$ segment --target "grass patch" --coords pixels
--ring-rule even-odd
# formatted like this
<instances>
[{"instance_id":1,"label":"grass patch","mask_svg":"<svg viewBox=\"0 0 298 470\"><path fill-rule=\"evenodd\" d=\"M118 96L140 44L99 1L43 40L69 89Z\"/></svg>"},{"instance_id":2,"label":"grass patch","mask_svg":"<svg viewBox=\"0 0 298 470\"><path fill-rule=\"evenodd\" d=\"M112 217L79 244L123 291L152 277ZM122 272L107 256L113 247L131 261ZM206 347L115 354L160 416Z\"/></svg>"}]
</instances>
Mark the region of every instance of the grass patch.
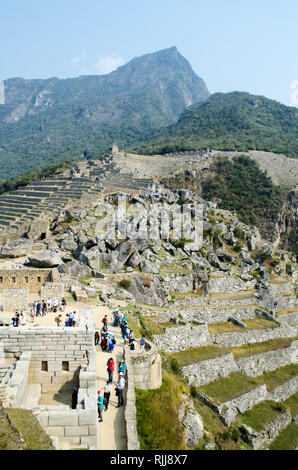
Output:
<instances>
[{"instance_id":1,"label":"grass patch","mask_svg":"<svg viewBox=\"0 0 298 470\"><path fill-rule=\"evenodd\" d=\"M298 443L298 426L293 422L283 430L281 432L277 438L269 447L270 450L293 450L297 447Z\"/></svg>"},{"instance_id":2,"label":"grass patch","mask_svg":"<svg viewBox=\"0 0 298 470\"><path fill-rule=\"evenodd\" d=\"M278 324L272 321L260 318L253 318L255 319L251 319L245 320L246 326L247 324L247 329L260 329L277 328L278 326Z\"/></svg>"},{"instance_id":3,"label":"grass patch","mask_svg":"<svg viewBox=\"0 0 298 470\"><path fill-rule=\"evenodd\" d=\"M281 412L281 407L278 403L271 401L267 401L260 403L255 406L250 410L246 411L242 416L238 416L238 420L259 432L265 429L265 426L276 418Z\"/></svg>"},{"instance_id":4,"label":"grass patch","mask_svg":"<svg viewBox=\"0 0 298 470\"><path fill-rule=\"evenodd\" d=\"M171 356L172 358L176 359L180 367L186 366L190 364L196 363L201 361L221 356L229 352L223 348L218 347L211 345L206 346L195 348L191 348L183 351L172 353Z\"/></svg>"},{"instance_id":5,"label":"grass patch","mask_svg":"<svg viewBox=\"0 0 298 470\"><path fill-rule=\"evenodd\" d=\"M21 433L24 440L27 446L26 448L29 450L55 450L50 438L45 432L42 428L37 420L29 410L11 408L4 411L6 411L13 426Z\"/></svg>"},{"instance_id":6,"label":"grass patch","mask_svg":"<svg viewBox=\"0 0 298 470\"><path fill-rule=\"evenodd\" d=\"M227 352L231 352L236 360L241 357L251 356L252 355L284 348L289 347L296 338L280 338L261 343L249 344L245 344L245 345L228 348Z\"/></svg>"},{"instance_id":7,"label":"grass patch","mask_svg":"<svg viewBox=\"0 0 298 470\"><path fill-rule=\"evenodd\" d=\"M150 330L149 331L151 335L159 334L163 334L164 332L164 328L177 327L176 325L170 322L156 322L152 319L144 316L142 316L142 323L146 330Z\"/></svg>"},{"instance_id":8,"label":"grass patch","mask_svg":"<svg viewBox=\"0 0 298 470\"><path fill-rule=\"evenodd\" d=\"M235 331L242 331L245 329L241 327L229 322L219 322L217 323L208 324L208 329L210 334L214 334L230 332Z\"/></svg>"},{"instance_id":9,"label":"grass patch","mask_svg":"<svg viewBox=\"0 0 298 470\"><path fill-rule=\"evenodd\" d=\"M88 275L89 276L84 276L80 278L79 277L79 281L82 285L87 286L89 285L88 281L93 278L92 276Z\"/></svg>"},{"instance_id":10,"label":"grass patch","mask_svg":"<svg viewBox=\"0 0 298 470\"><path fill-rule=\"evenodd\" d=\"M258 377L266 384L268 391L272 391L273 389L286 382L297 375L298 373L298 364L291 364L284 367L277 369L274 371L266 373Z\"/></svg>"},{"instance_id":11,"label":"grass patch","mask_svg":"<svg viewBox=\"0 0 298 470\"><path fill-rule=\"evenodd\" d=\"M298 308L296 307L294 308L290 308L279 311L276 313L276 317L278 317L285 314L298 312Z\"/></svg>"},{"instance_id":12,"label":"grass patch","mask_svg":"<svg viewBox=\"0 0 298 470\"><path fill-rule=\"evenodd\" d=\"M256 291L255 292L255 288L250 290L242 291L231 293L211 293L210 295L210 299L213 300L236 300L249 298L253 296Z\"/></svg>"},{"instance_id":13,"label":"grass patch","mask_svg":"<svg viewBox=\"0 0 298 470\"><path fill-rule=\"evenodd\" d=\"M242 328L229 322L221 322L210 324L208 324L208 329L210 334L215 334L228 332L235 331L244 331L256 329L264 329L275 328L279 325L269 320L264 319L260 318L255 318L246 320L245 321L247 328Z\"/></svg>"},{"instance_id":14,"label":"grass patch","mask_svg":"<svg viewBox=\"0 0 298 470\"><path fill-rule=\"evenodd\" d=\"M199 391L214 399L216 403L221 403L230 400L247 392L255 388L263 383L258 377L249 377L242 373L232 373L229 377L224 378L220 378L208 384L198 387Z\"/></svg>"},{"instance_id":15,"label":"grass patch","mask_svg":"<svg viewBox=\"0 0 298 470\"><path fill-rule=\"evenodd\" d=\"M283 402L284 406L286 406L290 410L292 417L295 417L298 413L298 391L297 393L293 395Z\"/></svg>"},{"instance_id":16,"label":"grass patch","mask_svg":"<svg viewBox=\"0 0 298 470\"><path fill-rule=\"evenodd\" d=\"M181 394L184 390L187 393L186 385L172 373L164 371L162 385L159 389L147 391L136 389L137 429L141 450L183 450L186 448L184 440L183 432L179 423L177 411L182 401Z\"/></svg>"},{"instance_id":17,"label":"grass patch","mask_svg":"<svg viewBox=\"0 0 298 470\"><path fill-rule=\"evenodd\" d=\"M24 450L26 447L24 443L21 440L20 436L18 432L10 423L3 408L0 406L0 450Z\"/></svg>"}]
</instances>

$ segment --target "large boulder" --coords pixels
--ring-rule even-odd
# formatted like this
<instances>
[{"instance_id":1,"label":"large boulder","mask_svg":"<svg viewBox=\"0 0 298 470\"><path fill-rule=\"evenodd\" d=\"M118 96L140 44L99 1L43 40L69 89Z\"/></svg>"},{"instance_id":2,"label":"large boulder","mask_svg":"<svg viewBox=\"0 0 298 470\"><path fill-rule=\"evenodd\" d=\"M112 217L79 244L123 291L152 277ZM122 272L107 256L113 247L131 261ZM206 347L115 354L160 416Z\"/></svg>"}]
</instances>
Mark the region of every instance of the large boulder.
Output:
<instances>
[{"instance_id":1,"label":"large boulder","mask_svg":"<svg viewBox=\"0 0 298 470\"><path fill-rule=\"evenodd\" d=\"M139 303L152 305L163 306L167 304L168 298L168 293L161 284L159 280L156 276L143 275L139 274L141 275L136 275L131 278L131 284L129 288L129 292L133 294L135 301Z\"/></svg>"},{"instance_id":2,"label":"large boulder","mask_svg":"<svg viewBox=\"0 0 298 470\"><path fill-rule=\"evenodd\" d=\"M94 247L87 251L85 250L80 253L78 260L86 264L92 269L97 269L97 270L101 268L102 264L103 257L99 250L97 246L94 246Z\"/></svg>"},{"instance_id":3,"label":"large boulder","mask_svg":"<svg viewBox=\"0 0 298 470\"><path fill-rule=\"evenodd\" d=\"M109 269L114 271L118 271L119 270L123 267L126 262L136 250L136 244L134 240L127 240L119 245L113 253L113 258L110 264Z\"/></svg>"},{"instance_id":4,"label":"large boulder","mask_svg":"<svg viewBox=\"0 0 298 470\"><path fill-rule=\"evenodd\" d=\"M189 447L194 448L198 445L199 441L204 435L204 427L202 418L196 410L194 406L192 401L185 398L178 412L178 417L181 424L183 426L186 445Z\"/></svg>"},{"instance_id":5,"label":"large boulder","mask_svg":"<svg viewBox=\"0 0 298 470\"><path fill-rule=\"evenodd\" d=\"M27 256L31 252L33 244L32 240L31 240L24 238L19 238L21 239L15 241L9 242L2 246L2 249L0 255L1 258L15 258L23 256Z\"/></svg>"},{"instance_id":6,"label":"large boulder","mask_svg":"<svg viewBox=\"0 0 298 470\"><path fill-rule=\"evenodd\" d=\"M74 260L68 263L63 263L59 266L58 271L62 274L64 274L72 278L76 278L76 279L84 276L91 275L92 271L87 265L76 260Z\"/></svg>"},{"instance_id":7,"label":"large boulder","mask_svg":"<svg viewBox=\"0 0 298 470\"><path fill-rule=\"evenodd\" d=\"M63 264L63 262L59 255L57 253L53 252L46 251L42 251L34 254L28 257L29 264L35 267L48 268L57 267Z\"/></svg>"},{"instance_id":8,"label":"large boulder","mask_svg":"<svg viewBox=\"0 0 298 470\"><path fill-rule=\"evenodd\" d=\"M76 250L78 246L77 244L72 237L68 237L64 239L63 239L61 243L61 249L65 251L69 251L72 252Z\"/></svg>"}]
</instances>

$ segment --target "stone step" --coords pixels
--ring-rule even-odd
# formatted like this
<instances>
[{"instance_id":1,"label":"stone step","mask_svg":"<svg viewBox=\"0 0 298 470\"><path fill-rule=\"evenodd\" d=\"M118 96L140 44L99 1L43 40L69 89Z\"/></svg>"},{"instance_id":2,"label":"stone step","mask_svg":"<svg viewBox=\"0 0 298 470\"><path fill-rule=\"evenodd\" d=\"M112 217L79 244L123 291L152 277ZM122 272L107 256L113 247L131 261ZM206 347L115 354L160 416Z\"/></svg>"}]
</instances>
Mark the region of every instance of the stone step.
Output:
<instances>
[{"instance_id":1,"label":"stone step","mask_svg":"<svg viewBox=\"0 0 298 470\"><path fill-rule=\"evenodd\" d=\"M21 406L21 408L33 408L39 405L38 404L38 403L41 396L41 384L33 383L32 384L28 384L25 393Z\"/></svg>"}]
</instances>

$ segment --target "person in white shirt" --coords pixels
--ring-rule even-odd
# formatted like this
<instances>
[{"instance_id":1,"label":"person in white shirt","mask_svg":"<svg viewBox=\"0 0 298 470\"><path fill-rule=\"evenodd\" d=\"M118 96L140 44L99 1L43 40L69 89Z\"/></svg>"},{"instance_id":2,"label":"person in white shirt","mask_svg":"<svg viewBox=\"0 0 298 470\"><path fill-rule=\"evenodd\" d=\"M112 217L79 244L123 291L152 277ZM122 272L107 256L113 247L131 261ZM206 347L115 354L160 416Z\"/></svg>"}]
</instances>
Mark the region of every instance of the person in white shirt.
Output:
<instances>
[{"instance_id":1,"label":"person in white shirt","mask_svg":"<svg viewBox=\"0 0 298 470\"><path fill-rule=\"evenodd\" d=\"M111 391L112 391L112 384L108 381L107 381L104 387L104 397L105 411L107 411L109 403Z\"/></svg>"},{"instance_id":2,"label":"person in white shirt","mask_svg":"<svg viewBox=\"0 0 298 470\"><path fill-rule=\"evenodd\" d=\"M120 372L119 375L119 380L117 385L118 393L118 404L116 408L118 408L123 405L124 405L124 401L123 394L125 386L125 381L123 377L123 372Z\"/></svg>"},{"instance_id":3,"label":"person in white shirt","mask_svg":"<svg viewBox=\"0 0 298 470\"><path fill-rule=\"evenodd\" d=\"M51 311L52 305L52 299L50 298L48 298L46 302L47 306L47 310L50 311Z\"/></svg>"}]
</instances>

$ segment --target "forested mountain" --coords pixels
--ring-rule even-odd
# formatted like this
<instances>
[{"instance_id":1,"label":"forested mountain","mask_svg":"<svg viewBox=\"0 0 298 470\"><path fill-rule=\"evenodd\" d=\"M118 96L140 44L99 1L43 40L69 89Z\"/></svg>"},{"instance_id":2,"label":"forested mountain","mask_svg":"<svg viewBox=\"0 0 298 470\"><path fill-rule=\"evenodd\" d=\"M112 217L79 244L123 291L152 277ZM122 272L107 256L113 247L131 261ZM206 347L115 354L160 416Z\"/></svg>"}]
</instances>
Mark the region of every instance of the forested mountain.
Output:
<instances>
[{"instance_id":1,"label":"forested mountain","mask_svg":"<svg viewBox=\"0 0 298 470\"><path fill-rule=\"evenodd\" d=\"M176 124L170 126L165 130L161 130L159 134L145 143L135 145L134 149L145 154L164 153L187 150L210 148L221 150L236 150L240 151L251 150L260 150L283 154L293 157L298 157L298 109L294 107L288 107L273 100L243 92L233 92L231 93L217 93L212 95L205 101L191 106L183 112Z\"/></svg>"},{"instance_id":2,"label":"forested mountain","mask_svg":"<svg viewBox=\"0 0 298 470\"><path fill-rule=\"evenodd\" d=\"M114 139L121 145L129 145L140 139L151 136L152 132L176 122L181 113L190 105L201 102L208 98L209 93L204 81L195 74L187 60L177 50L175 46L161 51L136 58L108 75L96 76L81 76L77 78L62 80L55 78L44 80L25 80L21 78L13 78L5 81L5 104L0 105L0 178L4 179L19 175L32 167L48 164L68 158L77 158L86 150L91 154L99 155L106 151Z\"/></svg>"}]
</instances>

